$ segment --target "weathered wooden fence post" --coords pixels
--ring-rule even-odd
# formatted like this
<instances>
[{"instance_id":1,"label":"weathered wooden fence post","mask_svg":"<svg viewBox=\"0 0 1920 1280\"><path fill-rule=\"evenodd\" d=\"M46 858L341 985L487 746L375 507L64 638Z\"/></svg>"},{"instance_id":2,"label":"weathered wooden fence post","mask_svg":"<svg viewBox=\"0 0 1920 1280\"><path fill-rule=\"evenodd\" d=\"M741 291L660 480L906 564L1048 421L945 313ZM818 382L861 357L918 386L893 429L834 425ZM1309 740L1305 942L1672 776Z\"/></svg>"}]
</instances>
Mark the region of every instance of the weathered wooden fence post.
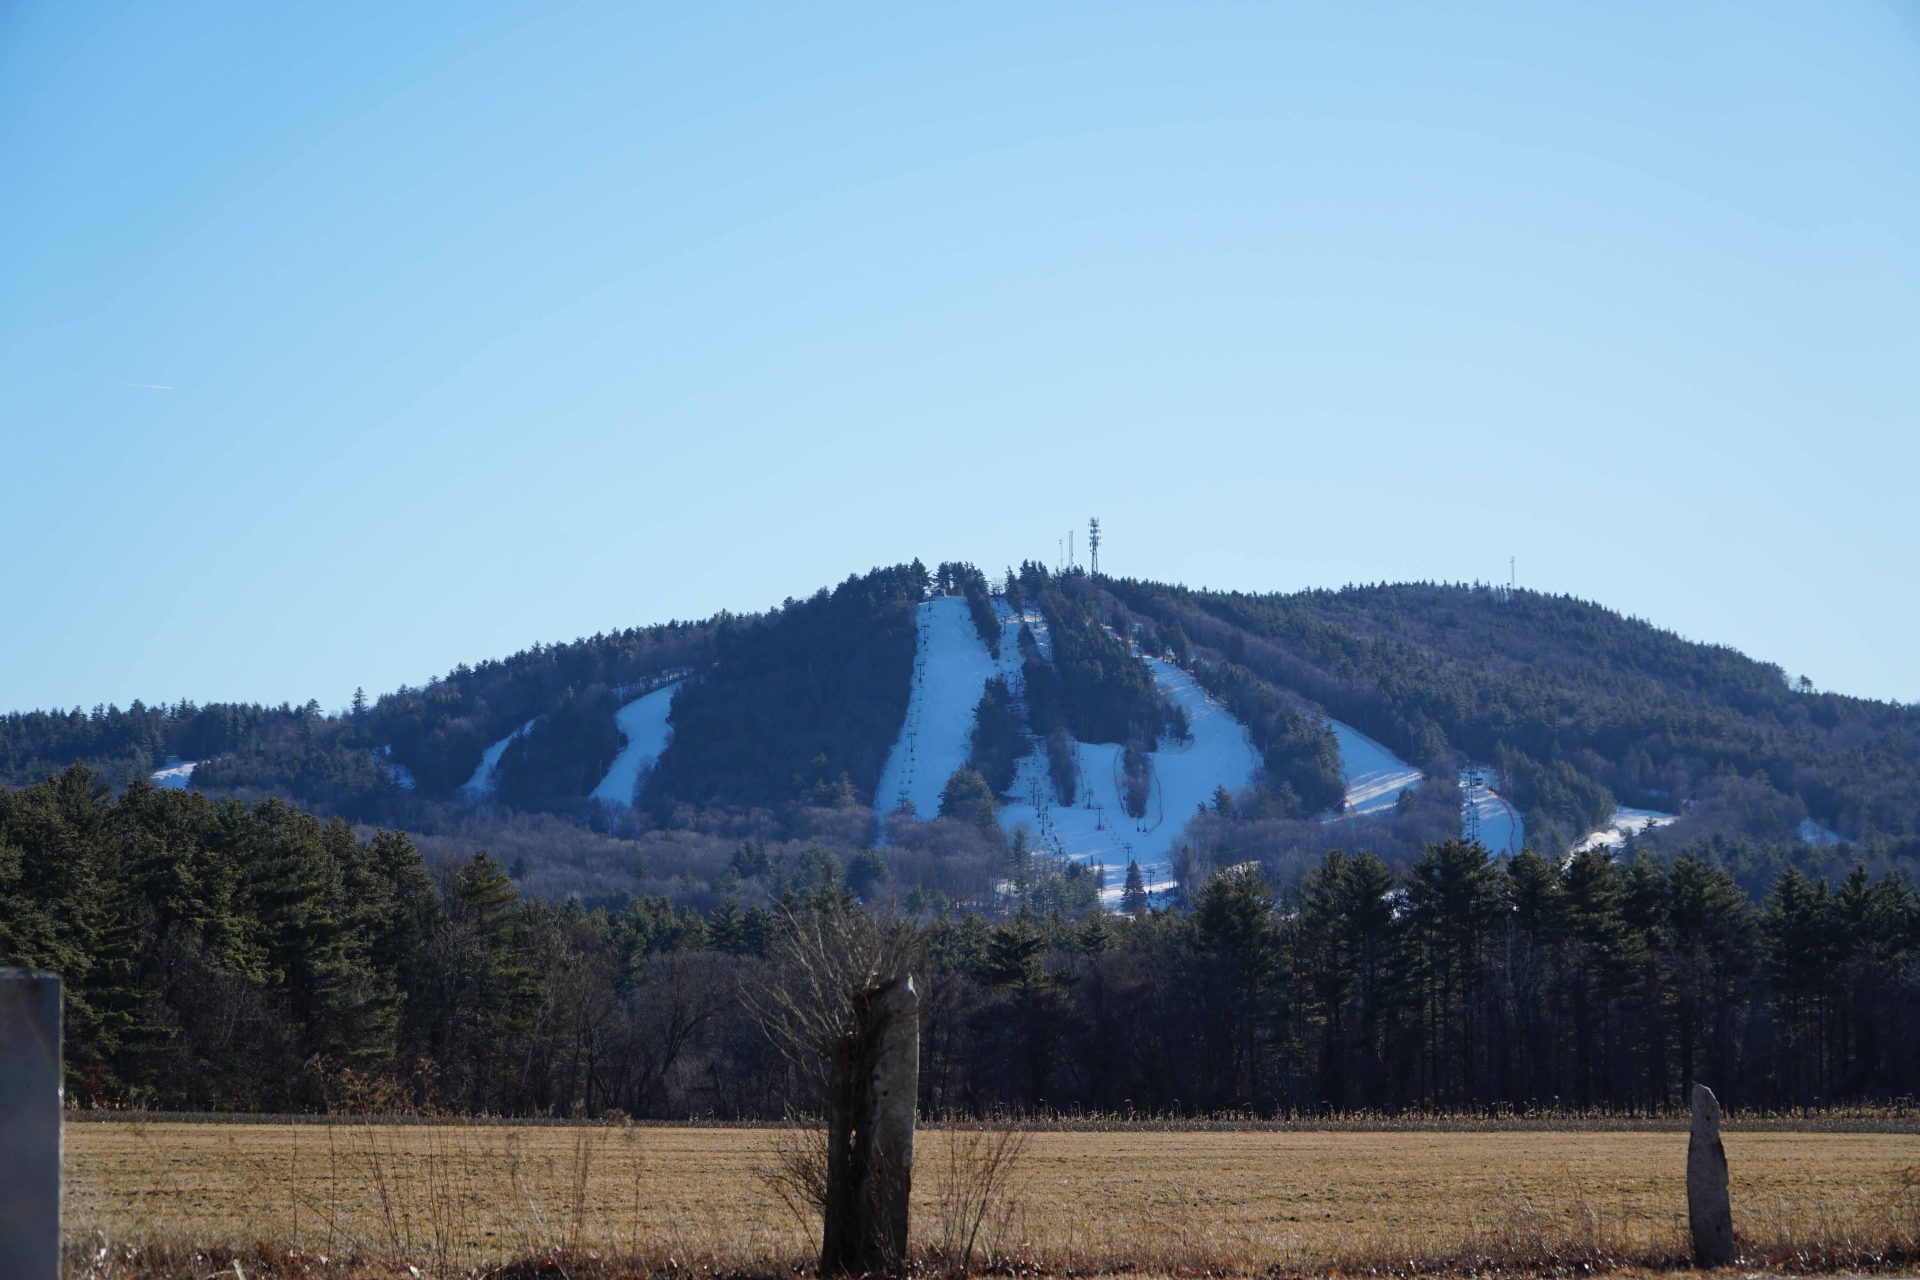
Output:
<instances>
[{"instance_id":1,"label":"weathered wooden fence post","mask_svg":"<svg viewBox=\"0 0 1920 1280\"><path fill-rule=\"evenodd\" d=\"M1728 1266L1734 1259L1734 1244L1730 1204L1728 1167L1720 1132L1721 1112L1716 1097L1709 1088L1696 1082L1692 1089L1692 1115L1687 1164L1687 1191L1689 1220L1695 1262L1702 1267Z\"/></svg>"},{"instance_id":2,"label":"weathered wooden fence post","mask_svg":"<svg viewBox=\"0 0 1920 1280\"><path fill-rule=\"evenodd\" d=\"M0 1275L12 1280L56 1280L59 1269L62 1125L61 980L58 976L17 969L0 969Z\"/></svg>"}]
</instances>

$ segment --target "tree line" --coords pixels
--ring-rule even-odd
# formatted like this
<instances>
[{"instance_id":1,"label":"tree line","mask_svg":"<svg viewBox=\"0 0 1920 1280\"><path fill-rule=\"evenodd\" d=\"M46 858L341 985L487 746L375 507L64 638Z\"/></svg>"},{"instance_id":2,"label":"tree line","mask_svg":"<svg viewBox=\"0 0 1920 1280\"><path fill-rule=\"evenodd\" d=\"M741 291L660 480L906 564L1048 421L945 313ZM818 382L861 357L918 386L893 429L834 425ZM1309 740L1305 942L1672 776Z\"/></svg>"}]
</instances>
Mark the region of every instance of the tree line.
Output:
<instances>
[{"instance_id":1,"label":"tree line","mask_svg":"<svg viewBox=\"0 0 1920 1280\"><path fill-rule=\"evenodd\" d=\"M972 912L895 898L882 864L810 850L776 865L749 843L735 854L740 882L768 883L773 896L749 906L729 895L703 913L654 896L557 903L527 899L486 852L429 864L404 834L358 831L270 799L251 805L135 784L117 798L85 768L0 796L0 960L58 970L69 980L69 1091L78 1104L235 1109L421 1108L557 1115L766 1116L781 1092L783 1066L740 1003L741 984L763 982L782 914L808 905L913 913L926 937L923 1104L932 1109L1073 1108L1183 1112L1551 1105L1638 1108L1675 1104L1698 1078L1737 1106L1786 1106L1910 1095L1920 1081L1920 903L1901 877L1854 871L1834 886L1786 868L1757 902L1710 860L1582 853L1562 862L1528 853L1500 860L1458 839L1431 845L1401 873L1369 853L1329 852L1287 887L1244 865L1214 872L1183 911L1151 910L1137 893L1119 917L1099 910L1087 871L1040 866L1016 835L1003 896Z\"/></svg>"}]
</instances>

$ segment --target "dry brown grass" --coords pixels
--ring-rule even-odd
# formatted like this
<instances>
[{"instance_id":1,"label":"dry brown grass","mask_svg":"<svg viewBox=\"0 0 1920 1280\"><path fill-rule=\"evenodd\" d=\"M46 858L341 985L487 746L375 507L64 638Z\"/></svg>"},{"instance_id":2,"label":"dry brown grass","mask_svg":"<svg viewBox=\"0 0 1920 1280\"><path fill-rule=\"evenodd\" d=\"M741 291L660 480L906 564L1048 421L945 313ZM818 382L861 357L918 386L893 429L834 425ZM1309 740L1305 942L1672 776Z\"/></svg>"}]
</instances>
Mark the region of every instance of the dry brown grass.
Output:
<instances>
[{"instance_id":1,"label":"dry brown grass","mask_svg":"<svg viewBox=\"0 0 1920 1280\"><path fill-rule=\"evenodd\" d=\"M69 1127L67 1216L75 1275L210 1275L238 1256L246 1275L342 1274L340 1259L357 1259L370 1275L467 1275L517 1259L559 1268L539 1274L606 1276L680 1270L793 1274L804 1270L816 1241L767 1187L779 1131L738 1129L200 1125L130 1121ZM974 1266L1053 1273L1287 1274L1614 1270L1675 1265L1684 1258L1684 1132L1041 1132L1028 1135L994 1208L980 1215ZM1814 1271L1894 1265L1920 1256L1920 1139L1910 1134L1728 1132L1726 1139L1743 1254L1754 1266ZM954 1148L980 1133L923 1131L915 1196L915 1240L953 1259L972 1163Z\"/></svg>"}]
</instances>

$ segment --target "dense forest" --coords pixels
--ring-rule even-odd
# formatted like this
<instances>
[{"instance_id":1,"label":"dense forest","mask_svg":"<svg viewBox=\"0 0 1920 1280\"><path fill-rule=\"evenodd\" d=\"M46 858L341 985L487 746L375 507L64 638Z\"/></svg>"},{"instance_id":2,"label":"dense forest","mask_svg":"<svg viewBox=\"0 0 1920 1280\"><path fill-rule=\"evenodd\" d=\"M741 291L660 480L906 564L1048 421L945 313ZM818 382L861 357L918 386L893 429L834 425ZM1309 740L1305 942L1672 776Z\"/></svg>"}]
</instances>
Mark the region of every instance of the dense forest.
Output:
<instances>
[{"instance_id":1,"label":"dense forest","mask_svg":"<svg viewBox=\"0 0 1920 1280\"><path fill-rule=\"evenodd\" d=\"M1480 586L1405 584L1269 595L1200 591L1154 583L1102 579L1099 585L1125 614L1213 660L1233 664L1268 686L1360 729L1437 777L1471 761L1496 767L1524 815L1532 844L1556 852L1606 821L1618 804L1687 814L1687 822L1661 838L1673 846L1711 834L1787 841L1809 817L1849 839L1920 832L1920 709L1817 691L1807 682L1721 646L1699 644L1571 597Z\"/></svg>"},{"instance_id":2,"label":"dense forest","mask_svg":"<svg viewBox=\"0 0 1920 1280\"><path fill-rule=\"evenodd\" d=\"M802 802L840 806L871 804L886 755L905 716L915 643L913 608L929 591L929 574L917 561L852 579L803 601L790 601L752 627L721 626L716 633L713 671L678 694L671 711L672 740L657 765L647 800L657 814L670 820L674 807L749 807Z\"/></svg>"},{"instance_id":3,"label":"dense forest","mask_svg":"<svg viewBox=\"0 0 1920 1280\"><path fill-rule=\"evenodd\" d=\"M844 860L816 845L794 856L745 841L729 860L730 893L700 912L653 896L556 903L525 898L487 852L427 862L407 836L321 820L273 799L247 805L135 783L118 796L79 766L35 787L0 792L0 961L57 969L69 982L69 1090L76 1103L226 1109L429 1108L554 1115L765 1116L778 1109L784 1069L737 994L760 977L770 937L790 911L872 909L913 913L924 930L923 1102L929 1109L1082 1108L1183 1112L1564 1105L1641 1108L1675 1103L1689 1079L1706 1079L1734 1106L1780 1106L1910 1095L1920 1081L1920 902L1902 878L1855 869L1832 885L1787 868L1753 901L1726 870L1701 857L1492 858L1458 839L1429 845L1401 872L1371 854L1327 853L1287 888L1243 864L1210 874L1183 911L1099 912L1086 872L1039 865L1015 840L995 900L957 911L900 888L871 853Z\"/></svg>"}]
</instances>

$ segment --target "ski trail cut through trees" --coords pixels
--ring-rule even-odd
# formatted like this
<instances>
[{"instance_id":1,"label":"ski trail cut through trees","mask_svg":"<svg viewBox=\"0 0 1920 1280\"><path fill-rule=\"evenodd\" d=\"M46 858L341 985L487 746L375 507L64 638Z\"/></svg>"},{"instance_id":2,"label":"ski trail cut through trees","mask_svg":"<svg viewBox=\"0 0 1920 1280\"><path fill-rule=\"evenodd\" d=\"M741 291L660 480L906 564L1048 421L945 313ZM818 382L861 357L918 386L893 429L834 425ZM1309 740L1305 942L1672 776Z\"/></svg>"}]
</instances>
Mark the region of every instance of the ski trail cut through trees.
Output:
<instances>
[{"instance_id":1,"label":"ski trail cut through trees","mask_svg":"<svg viewBox=\"0 0 1920 1280\"><path fill-rule=\"evenodd\" d=\"M1327 722L1337 741L1345 786L1345 806L1342 817L1369 816L1393 811L1402 792L1419 786L1424 780L1424 773L1400 758L1382 744L1347 724L1328 718Z\"/></svg>"},{"instance_id":2,"label":"ski trail cut through trees","mask_svg":"<svg viewBox=\"0 0 1920 1280\"><path fill-rule=\"evenodd\" d=\"M1128 860L1138 862L1147 891L1161 901L1175 886L1172 859L1188 821L1224 786L1231 794L1251 785L1261 762L1243 726L1220 704L1208 696L1184 669L1159 658L1145 658L1161 694L1186 712L1191 736L1184 742L1163 741L1148 757L1151 785L1146 815L1138 820L1127 814L1120 790L1122 744L1074 743L1080 779L1075 805L1064 807L1055 801L1043 745L1037 742L1018 764L1010 801L1001 807L1000 821L1009 833L1025 825L1037 852L1104 867L1103 903L1116 907L1123 891ZM1017 646L1019 619L1003 618L1002 652Z\"/></svg>"},{"instance_id":3,"label":"ski trail cut through trees","mask_svg":"<svg viewBox=\"0 0 1920 1280\"><path fill-rule=\"evenodd\" d=\"M642 772L652 768L665 749L671 736L669 717L672 700L681 682L675 681L661 686L626 704L615 713L616 723L626 742L601 782L592 790L590 798L608 807L631 808Z\"/></svg>"},{"instance_id":4,"label":"ski trail cut through trees","mask_svg":"<svg viewBox=\"0 0 1920 1280\"><path fill-rule=\"evenodd\" d=\"M974 714L988 679L996 674L996 665L979 634L964 595L947 595L924 601L916 609L916 648L908 709L876 788L874 807L883 817L909 803L922 821L937 817L941 795L951 774L965 766L970 756ZM1012 638L1002 635L1003 659L1010 639L1017 639L1017 628Z\"/></svg>"},{"instance_id":5,"label":"ski trail cut through trees","mask_svg":"<svg viewBox=\"0 0 1920 1280\"><path fill-rule=\"evenodd\" d=\"M458 789L469 800L477 802L492 797L495 785L495 772L502 756L513 741L529 731L538 717L527 721L512 733L488 747L470 779Z\"/></svg>"},{"instance_id":6,"label":"ski trail cut through trees","mask_svg":"<svg viewBox=\"0 0 1920 1280\"><path fill-rule=\"evenodd\" d=\"M1623 848L1629 836L1637 836L1657 827L1668 825L1678 820L1678 815L1652 810L1622 806L1617 808L1609 824L1591 833L1573 846L1572 853L1601 847L1617 850Z\"/></svg>"},{"instance_id":7,"label":"ski trail cut through trees","mask_svg":"<svg viewBox=\"0 0 1920 1280\"><path fill-rule=\"evenodd\" d=\"M1490 854L1517 854L1524 848L1525 826L1518 810L1498 790L1503 784L1498 772L1486 766L1472 765L1460 771L1461 831L1463 839L1476 839Z\"/></svg>"}]
</instances>

